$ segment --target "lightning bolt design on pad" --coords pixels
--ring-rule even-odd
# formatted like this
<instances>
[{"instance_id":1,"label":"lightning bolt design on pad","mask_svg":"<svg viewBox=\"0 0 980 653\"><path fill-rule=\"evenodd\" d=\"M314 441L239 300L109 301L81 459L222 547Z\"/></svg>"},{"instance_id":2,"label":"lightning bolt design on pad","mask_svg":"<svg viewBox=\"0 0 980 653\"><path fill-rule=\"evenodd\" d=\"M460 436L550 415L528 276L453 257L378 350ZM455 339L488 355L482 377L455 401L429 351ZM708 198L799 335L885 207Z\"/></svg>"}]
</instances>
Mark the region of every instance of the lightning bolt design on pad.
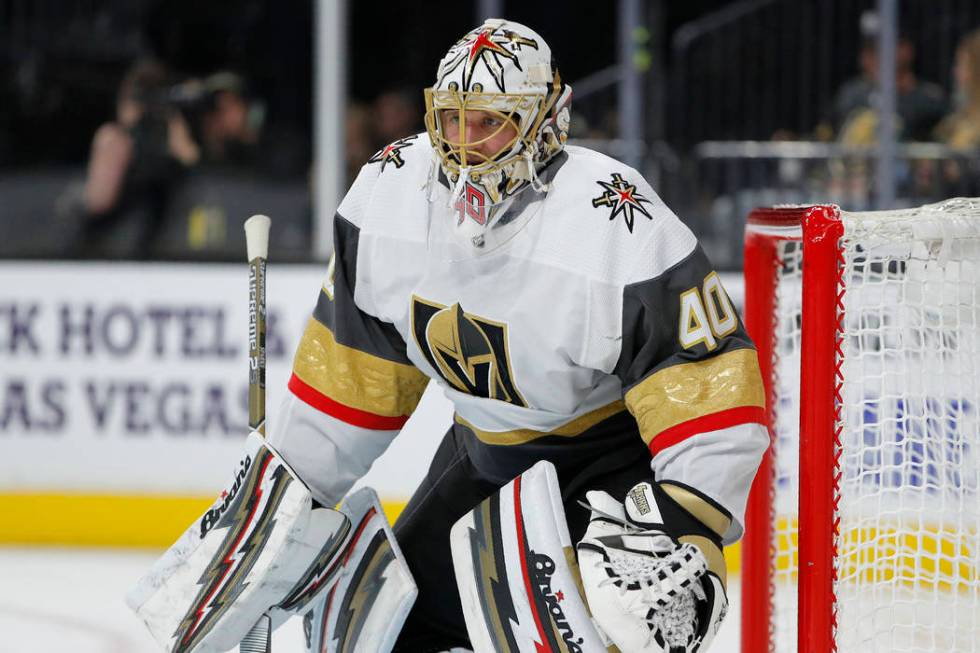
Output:
<instances>
[{"instance_id":1,"label":"lightning bolt design on pad","mask_svg":"<svg viewBox=\"0 0 980 653\"><path fill-rule=\"evenodd\" d=\"M315 598L321 587L328 585L335 577L341 565L333 564L328 569L327 565L332 562L345 543L351 527L349 520L345 520L343 528L338 531L328 540L296 586L278 607L284 610L298 612Z\"/></svg>"},{"instance_id":2,"label":"lightning bolt design on pad","mask_svg":"<svg viewBox=\"0 0 980 653\"><path fill-rule=\"evenodd\" d=\"M349 590L340 608L337 629L334 634L337 653L348 653L354 651L371 610L387 579L385 573L396 557L383 529L378 529L372 538L362 559L351 580L351 586L355 588L352 594Z\"/></svg>"},{"instance_id":3,"label":"lightning bolt design on pad","mask_svg":"<svg viewBox=\"0 0 980 653\"><path fill-rule=\"evenodd\" d=\"M373 518L378 514L376 508L372 506L361 518L347 546L344 555L336 560L328 573L329 577L339 572L346 567L365 532L369 530ZM322 653L326 653L328 642L336 642L337 638L332 636L328 631L333 602L339 586L335 585L330 590L321 622L314 627L319 628L319 639L322 644ZM340 585L345 581L341 580Z\"/></svg>"},{"instance_id":4,"label":"lightning bolt design on pad","mask_svg":"<svg viewBox=\"0 0 980 653\"><path fill-rule=\"evenodd\" d=\"M268 450L263 449L251 469L243 491L240 495L237 504L225 515L230 517L230 526L217 552L198 581L202 587L174 634L177 642L172 653L183 653L194 648L208 633L245 588L244 579L255 564L276 523L274 516L292 479L284 467L280 465L267 474L274 457Z\"/></svg>"},{"instance_id":5,"label":"lightning bolt design on pad","mask_svg":"<svg viewBox=\"0 0 980 653\"><path fill-rule=\"evenodd\" d=\"M473 512L474 527L470 529L470 538L473 569L482 592L478 592L484 616L484 623L491 625L490 634L496 651L507 653L520 651L514 636L512 626L519 623L509 589L507 572L504 558L500 519L499 494L494 494L486 500Z\"/></svg>"}]
</instances>

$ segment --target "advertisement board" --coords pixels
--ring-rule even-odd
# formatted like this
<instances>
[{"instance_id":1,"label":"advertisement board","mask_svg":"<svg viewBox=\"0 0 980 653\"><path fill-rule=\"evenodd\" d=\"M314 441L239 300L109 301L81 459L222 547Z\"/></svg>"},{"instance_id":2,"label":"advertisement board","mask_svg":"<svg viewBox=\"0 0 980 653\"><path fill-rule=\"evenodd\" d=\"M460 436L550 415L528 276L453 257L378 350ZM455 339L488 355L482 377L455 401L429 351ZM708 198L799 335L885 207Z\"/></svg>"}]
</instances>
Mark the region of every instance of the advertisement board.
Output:
<instances>
[{"instance_id":1,"label":"advertisement board","mask_svg":"<svg viewBox=\"0 0 980 653\"><path fill-rule=\"evenodd\" d=\"M0 515L0 542L165 545L207 506L234 471L247 430L248 265L244 264L177 264L0 262ZM271 264L268 271L267 396L268 423L274 428L277 408L284 397L294 351L314 305L325 271L324 266ZM419 407L393 444L359 484L375 486L392 517L403 506L425 472L433 452L452 420L452 407L437 385L431 383ZM741 306L741 278L729 276L724 281L737 305Z\"/></svg>"},{"instance_id":2,"label":"advertisement board","mask_svg":"<svg viewBox=\"0 0 980 653\"><path fill-rule=\"evenodd\" d=\"M233 471L247 430L247 391L248 265L0 262L0 502L7 526L0 526L0 541L112 541L150 543L176 535L175 528L203 510ZM270 265L268 277L267 408L271 425L284 394L296 345L310 314L325 271L321 266ZM394 445L364 480L396 507L407 499L427 467L428 460L451 419L451 406L434 385ZM129 532L141 524L141 537Z\"/></svg>"}]
</instances>

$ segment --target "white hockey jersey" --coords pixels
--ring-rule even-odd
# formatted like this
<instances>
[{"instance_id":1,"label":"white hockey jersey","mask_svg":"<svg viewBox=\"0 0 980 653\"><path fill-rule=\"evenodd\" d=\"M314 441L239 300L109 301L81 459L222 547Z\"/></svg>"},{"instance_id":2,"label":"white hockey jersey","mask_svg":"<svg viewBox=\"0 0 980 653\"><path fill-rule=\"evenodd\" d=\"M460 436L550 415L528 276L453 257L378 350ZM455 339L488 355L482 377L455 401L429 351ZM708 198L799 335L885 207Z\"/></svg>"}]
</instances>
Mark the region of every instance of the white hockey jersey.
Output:
<instances>
[{"instance_id":1,"label":"white hockey jersey","mask_svg":"<svg viewBox=\"0 0 980 653\"><path fill-rule=\"evenodd\" d=\"M483 219L483 199L469 189L453 207L448 184L433 177L431 145L424 134L399 140L375 155L363 168L334 217L335 256L296 356L290 391L271 439L325 503L336 502L384 449L415 408L430 378L440 384L455 406L454 428L479 472L504 484L541 459L551 460L558 469L585 465L603 455L635 455L637 447L648 448L656 478L682 484L705 496L731 516L722 533L726 542L738 539L748 490L769 437L764 427L764 395L756 353L730 301L694 237L635 170L602 154L569 146L541 174L551 187L546 193L526 188L480 248L453 237L453 221Z\"/></svg>"}]
</instances>

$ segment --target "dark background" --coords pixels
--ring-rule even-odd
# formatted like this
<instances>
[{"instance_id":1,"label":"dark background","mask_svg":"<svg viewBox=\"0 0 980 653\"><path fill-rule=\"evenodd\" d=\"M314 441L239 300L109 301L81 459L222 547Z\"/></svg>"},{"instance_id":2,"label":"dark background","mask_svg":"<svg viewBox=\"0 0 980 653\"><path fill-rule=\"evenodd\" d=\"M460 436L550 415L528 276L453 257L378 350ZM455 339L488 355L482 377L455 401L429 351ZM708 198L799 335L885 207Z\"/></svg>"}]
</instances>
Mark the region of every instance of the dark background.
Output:
<instances>
[{"instance_id":1,"label":"dark background","mask_svg":"<svg viewBox=\"0 0 980 653\"><path fill-rule=\"evenodd\" d=\"M117 85L130 62L140 55L155 55L184 76L198 76L223 68L241 72L247 76L254 92L268 103L268 122L311 132L314 12L310 0L131 0L72 2L66 0L0 1L0 167L85 162L93 131L113 112ZM421 104L421 89L432 81L437 63L451 44L477 23L474 2L350 2L348 78L351 98L366 103L388 88L416 89ZM507 2L507 17L531 26L549 42L566 80L573 81L616 62L615 3L578 0L569 2ZM703 0L664 3L662 11L664 40L654 50L665 62L669 60L668 38L679 25L731 3Z\"/></svg>"},{"instance_id":2,"label":"dark background","mask_svg":"<svg viewBox=\"0 0 980 653\"><path fill-rule=\"evenodd\" d=\"M10 235L0 242L0 258L92 258L77 250L79 221L71 207L86 176L86 164L96 128L113 119L120 80L134 61L149 56L159 58L181 78L201 77L223 69L241 74L265 108L262 148L256 165L215 171L202 164L190 173L170 199L149 259L238 260L242 245L240 221L261 210L276 216L272 243L279 260L310 260L313 249L313 154L314 0L0 0L0 215ZM855 176L834 157L710 156L704 146L713 142L817 143L837 89L858 73L861 14L877 7L875 0L645 0L635 48L643 92L642 162L636 167L700 238L720 269L735 269L741 262L740 233L748 210L762 204L835 201L848 210L873 209L873 178ZM378 138L360 137L360 148L351 147L350 132L379 124L378 98L398 90L421 110L423 88L432 82L437 63L452 43L478 24L478 2L372 2L349 0L347 35L347 177L380 146ZM637 136L618 129L617 87L609 84L590 94L575 84L601 71L614 71L619 59L618 1L508 0L504 16L529 25L549 42L564 79L574 87L572 137L620 158ZM956 46L967 32L980 27L980 0L899 0L901 30L917 49L916 73L952 97L951 69ZM934 184L923 191L916 176L929 169L900 164L902 207L979 191L980 150L957 188ZM933 160L925 182L942 180L942 161ZM410 130L423 129L418 114Z\"/></svg>"}]
</instances>

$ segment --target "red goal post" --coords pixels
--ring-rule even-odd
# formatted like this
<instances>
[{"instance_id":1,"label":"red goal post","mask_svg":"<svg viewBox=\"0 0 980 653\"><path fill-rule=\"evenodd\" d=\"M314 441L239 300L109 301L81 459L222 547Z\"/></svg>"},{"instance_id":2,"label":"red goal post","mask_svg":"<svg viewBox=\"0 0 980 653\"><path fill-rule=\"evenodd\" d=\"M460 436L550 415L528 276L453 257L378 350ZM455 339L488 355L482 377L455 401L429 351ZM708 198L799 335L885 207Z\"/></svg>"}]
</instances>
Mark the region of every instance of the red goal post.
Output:
<instances>
[{"instance_id":1,"label":"red goal post","mask_svg":"<svg viewBox=\"0 0 980 653\"><path fill-rule=\"evenodd\" d=\"M976 417L980 396L980 200L959 199L915 209L847 214L832 206L791 207L755 210L749 217L745 240L745 323L757 346L766 389L772 443L750 493L742 551L742 651L980 651L980 420Z\"/></svg>"}]
</instances>

